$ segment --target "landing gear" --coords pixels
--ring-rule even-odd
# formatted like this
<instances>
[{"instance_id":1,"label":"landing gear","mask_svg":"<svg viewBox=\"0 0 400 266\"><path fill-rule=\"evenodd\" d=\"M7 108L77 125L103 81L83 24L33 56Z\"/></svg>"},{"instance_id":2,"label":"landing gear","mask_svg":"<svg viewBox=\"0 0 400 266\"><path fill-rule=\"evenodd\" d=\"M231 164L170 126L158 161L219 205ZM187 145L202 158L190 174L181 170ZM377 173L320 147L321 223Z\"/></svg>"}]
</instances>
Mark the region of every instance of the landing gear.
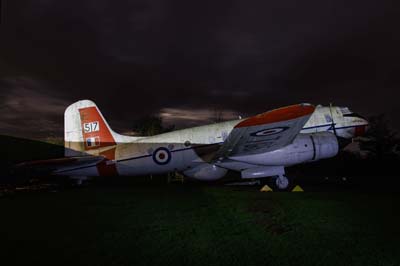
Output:
<instances>
[{"instance_id":1,"label":"landing gear","mask_svg":"<svg viewBox=\"0 0 400 266\"><path fill-rule=\"evenodd\" d=\"M275 182L276 187L280 190L286 190L289 186L289 180L286 176L282 175L278 175L280 176L276 177Z\"/></svg>"}]
</instances>

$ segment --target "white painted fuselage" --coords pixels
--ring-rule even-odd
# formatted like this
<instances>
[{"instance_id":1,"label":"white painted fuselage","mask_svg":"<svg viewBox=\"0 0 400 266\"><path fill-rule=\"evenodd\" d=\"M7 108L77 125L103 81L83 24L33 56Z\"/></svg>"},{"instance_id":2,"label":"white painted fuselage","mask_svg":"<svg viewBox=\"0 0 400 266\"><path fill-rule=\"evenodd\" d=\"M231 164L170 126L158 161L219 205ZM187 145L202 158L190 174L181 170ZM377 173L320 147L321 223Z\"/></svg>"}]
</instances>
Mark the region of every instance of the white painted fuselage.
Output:
<instances>
[{"instance_id":1,"label":"white painted fuselage","mask_svg":"<svg viewBox=\"0 0 400 266\"><path fill-rule=\"evenodd\" d=\"M321 139L326 135L334 157L335 150L335 136L346 138L351 138L363 132L368 124L366 120L353 113L347 108L317 106L314 112L306 123L298 136L285 150L271 152L243 159L231 158L223 163L217 163L209 164L212 155L226 139L235 126L244 119L236 120L179 130L149 137L121 137L116 139L115 145L93 149L86 151L87 154L104 156L105 160L100 163L78 167L65 167L55 172L55 174L74 176L122 175L129 176L156 174L171 172L181 172L192 177L205 180L213 180L222 177L228 169L249 173L249 177L258 177L257 174L261 172L275 173L280 174L280 169L286 166L309 161L315 160L316 152L313 138L305 137L312 133L329 132L321 135ZM297 147L310 147L314 144L314 149L302 150L295 154ZM248 169L262 169L255 172ZM292 153L292 157L286 155ZM108 156L111 152L113 156Z\"/></svg>"}]
</instances>

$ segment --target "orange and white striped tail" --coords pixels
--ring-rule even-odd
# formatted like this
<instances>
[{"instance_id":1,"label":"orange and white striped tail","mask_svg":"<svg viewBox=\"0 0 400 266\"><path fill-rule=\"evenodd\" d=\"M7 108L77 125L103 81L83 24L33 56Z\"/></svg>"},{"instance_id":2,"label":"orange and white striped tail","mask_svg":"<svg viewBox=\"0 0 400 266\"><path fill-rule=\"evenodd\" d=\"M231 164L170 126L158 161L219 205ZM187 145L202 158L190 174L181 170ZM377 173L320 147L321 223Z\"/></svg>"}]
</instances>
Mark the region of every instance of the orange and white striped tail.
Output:
<instances>
[{"instance_id":1,"label":"orange and white striped tail","mask_svg":"<svg viewBox=\"0 0 400 266\"><path fill-rule=\"evenodd\" d=\"M82 153L87 153L93 150L110 146L114 146L117 142L118 134L114 133L95 104L95 103L89 100L81 100L69 106L66 110L64 116L64 120L65 126L64 131L65 149L66 147L65 156L71 156L82 155Z\"/></svg>"}]
</instances>

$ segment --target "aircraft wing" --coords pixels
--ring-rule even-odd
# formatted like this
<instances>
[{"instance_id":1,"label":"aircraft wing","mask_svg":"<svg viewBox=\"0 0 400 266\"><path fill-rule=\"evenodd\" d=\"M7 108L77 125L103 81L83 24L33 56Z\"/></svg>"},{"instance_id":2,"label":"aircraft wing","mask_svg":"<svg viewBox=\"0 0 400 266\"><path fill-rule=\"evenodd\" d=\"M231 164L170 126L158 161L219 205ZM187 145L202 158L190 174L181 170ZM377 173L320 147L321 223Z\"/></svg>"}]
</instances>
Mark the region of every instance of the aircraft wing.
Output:
<instances>
[{"instance_id":1,"label":"aircraft wing","mask_svg":"<svg viewBox=\"0 0 400 266\"><path fill-rule=\"evenodd\" d=\"M279 149L290 144L301 130L315 109L314 105L306 104L298 104L269 111L243 120L236 125L215 155L214 160L218 162L231 156L246 155L262 153Z\"/></svg>"}]
</instances>

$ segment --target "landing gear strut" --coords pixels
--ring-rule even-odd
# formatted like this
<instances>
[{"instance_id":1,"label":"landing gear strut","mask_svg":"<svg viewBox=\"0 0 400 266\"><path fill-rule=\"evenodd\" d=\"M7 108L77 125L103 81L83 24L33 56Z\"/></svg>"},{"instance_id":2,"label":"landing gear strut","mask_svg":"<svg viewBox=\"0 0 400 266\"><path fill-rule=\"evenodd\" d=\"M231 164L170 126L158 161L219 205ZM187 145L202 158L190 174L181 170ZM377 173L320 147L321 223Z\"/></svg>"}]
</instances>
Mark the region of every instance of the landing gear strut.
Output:
<instances>
[{"instance_id":1,"label":"landing gear strut","mask_svg":"<svg viewBox=\"0 0 400 266\"><path fill-rule=\"evenodd\" d=\"M279 175L275 180L275 185L276 185L278 189L283 190L287 189L289 186L289 181L287 177L283 175Z\"/></svg>"}]
</instances>

